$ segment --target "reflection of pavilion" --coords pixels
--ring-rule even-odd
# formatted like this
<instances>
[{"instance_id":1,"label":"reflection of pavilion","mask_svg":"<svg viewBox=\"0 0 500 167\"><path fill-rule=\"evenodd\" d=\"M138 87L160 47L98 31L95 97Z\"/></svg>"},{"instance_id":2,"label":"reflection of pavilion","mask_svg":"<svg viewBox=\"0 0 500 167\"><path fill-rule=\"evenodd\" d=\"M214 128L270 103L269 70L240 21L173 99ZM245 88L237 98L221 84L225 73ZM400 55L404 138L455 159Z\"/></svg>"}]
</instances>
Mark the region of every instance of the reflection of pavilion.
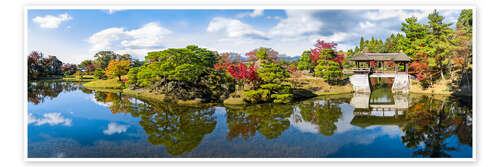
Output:
<instances>
[{"instance_id":1,"label":"reflection of pavilion","mask_svg":"<svg viewBox=\"0 0 500 167\"><path fill-rule=\"evenodd\" d=\"M405 122L405 115L407 110L409 106L409 98L408 94L394 94L390 93L390 90L379 89L369 93L355 93L349 104L355 107L353 120L351 122L352 125L363 127L367 127L373 125L400 125Z\"/></svg>"}]
</instances>

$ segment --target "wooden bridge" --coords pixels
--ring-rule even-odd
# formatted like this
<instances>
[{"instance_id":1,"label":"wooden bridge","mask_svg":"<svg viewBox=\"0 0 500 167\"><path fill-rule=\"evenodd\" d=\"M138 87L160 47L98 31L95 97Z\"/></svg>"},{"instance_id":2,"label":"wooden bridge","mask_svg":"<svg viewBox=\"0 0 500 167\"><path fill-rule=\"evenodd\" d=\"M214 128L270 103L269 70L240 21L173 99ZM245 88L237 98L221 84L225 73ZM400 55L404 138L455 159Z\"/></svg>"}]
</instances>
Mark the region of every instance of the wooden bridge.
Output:
<instances>
[{"instance_id":1,"label":"wooden bridge","mask_svg":"<svg viewBox=\"0 0 500 167\"><path fill-rule=\"evenodd\" d=\"M359 92L370 92L370 85L369 78L384 77L395 78L392 88L392 92L400 92L407 93L409 90L410 82L409 84L408 64L411 60L407 55L401 52L399 53L367 53L361 52L354 56L349 59L349 61L354 61L356 67L352 69L354 75L350 77L350 80L353 85L354 91Z\"/></svg>"}]
</instances>

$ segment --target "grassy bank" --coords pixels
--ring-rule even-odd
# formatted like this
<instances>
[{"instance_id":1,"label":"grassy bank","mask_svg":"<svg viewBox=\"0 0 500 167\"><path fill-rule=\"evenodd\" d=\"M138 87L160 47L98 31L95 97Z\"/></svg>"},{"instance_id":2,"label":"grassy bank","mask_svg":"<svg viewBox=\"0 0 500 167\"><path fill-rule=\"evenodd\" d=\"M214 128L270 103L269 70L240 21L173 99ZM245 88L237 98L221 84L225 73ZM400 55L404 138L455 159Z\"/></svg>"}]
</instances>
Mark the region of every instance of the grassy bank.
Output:
<instances>
[{"instance_id":1,"label":"grassy bank","mask_svg":"<svg viewBox=\"0 0 500 167\"><path fill-rule=\"evenodd\" d=\"M300 75L294 75L290 80L292 84L292 92L297 100L299 101L313 97L318 96L340 95L344 94L348 94L353 92L352 84L340 85L331 85L324 81L324 79L315 77L305 74ZM243 91L238 91L231 94L228 99L224 100L224 105L241 105L246 104L243 99Z\"/></svg>"},{"instance_id":2,"label":"grassy bank","mask_svg":"<svg viewBox=\"0 0 500 167\"><path fill-rule=\"evenodd\" d=\"M122 89L124 88L124 84L120 81L117 80L119 79L113 78L112 79L102 80L94 80L90 82L84 84L83 86L87 88L108 89Z\"/></svg>"},{"instance_id":3,"label":"grassy bank","mask_svg":"<svg viewBox=\"0 0 500 167\"><path fill-rule=\"evenodd\" d=\"M410 93L425 94L429 94L446 95L450 95L454 92L450 89L451 82L448 80L440 80L429 87L427 88L423 88L418 81L413 81L411 82L410 91L409 90Z\"/></svg>"},{"instance_id":4,"label":"grassy bank","mask_svg":"<svg viewBox=\"0 0 500 167\"><path fill-rule=\"evenodd\" d=\"M63 78L58 80L61 80L59 81L74 82L90 82L96 80L93 78Z\"/></svg>"},{"instance_id":5,"label":"grassy bank","mask_svg":"<svg viewBox=\"0 0 500 167\"><path fill-rule=\"evenodd\" d=\"M324 81L324 79L312 76L306 73L301 73L303 74L299 74L292 76L291 81L294 86L294 88L299 89L303 89L311 92L317 95L331 95L342 94L351 93L354 91L352 86L351 84L341 85L331 85Z\"/></svg>"}]
</instances>

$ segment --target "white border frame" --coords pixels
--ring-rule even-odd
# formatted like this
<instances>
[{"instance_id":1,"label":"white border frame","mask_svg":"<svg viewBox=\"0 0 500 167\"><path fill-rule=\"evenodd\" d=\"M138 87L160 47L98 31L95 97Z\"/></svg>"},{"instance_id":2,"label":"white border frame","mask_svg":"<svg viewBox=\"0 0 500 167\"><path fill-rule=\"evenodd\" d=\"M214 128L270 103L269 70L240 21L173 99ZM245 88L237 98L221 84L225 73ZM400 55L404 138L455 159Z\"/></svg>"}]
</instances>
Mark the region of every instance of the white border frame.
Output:
<instances>
[{"instance_id":1,"label":"white border frame","mask_svg":"<svg viewBox=\"0 0 500 167\"><path fill-rule=\"evenodd\" d=\"M477 119L476 93L477 59L477 12L476 5L430 5L426 6L422 5L331 5L159 5L155 6L151 5L32 5L24 6L24 47L24 63L24 93L24 130L24 161L33 162L133 162L205 162L476 162L477 160ZM473 99L472 103L473 127L473 141L472 150L473 154L472 158L28 158L28 143L27 130L28 124L27 79L28 75L27 66L27 58L26 56L29 52L27 48L28 40L27 28L28 26L28 10L33 9L62 9L73 10L80 9L97 10L120 9L134 10L147 9L159 10L192 9L287 9L340 10L341 9L349 10L392 9L473 9L473 48L472 52L473 56Z\"/></svg>"}]
</instances>

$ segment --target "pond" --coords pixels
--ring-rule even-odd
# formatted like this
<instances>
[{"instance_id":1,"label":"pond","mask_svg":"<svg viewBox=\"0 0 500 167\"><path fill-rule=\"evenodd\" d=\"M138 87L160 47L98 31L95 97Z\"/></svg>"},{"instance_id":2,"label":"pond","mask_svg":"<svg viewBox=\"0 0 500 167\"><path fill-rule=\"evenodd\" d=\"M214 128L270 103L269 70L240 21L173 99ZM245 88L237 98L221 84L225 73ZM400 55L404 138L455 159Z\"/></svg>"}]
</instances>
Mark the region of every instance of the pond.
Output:
<instances>
[{"instance_id":1,"label":"pond","mask_svg":"<svg viewBox=\"0 0 500 167\"><path fill-rule=\"evenodd\" d=\"M471 158L473 153L472 144L472 98L458 98L422 95L400 95L391 93L389 88L376 88L372 94L350 94L319 97L287 105L267 104L244 106L225 106L185 107L167 103L143 100L119 93L103 92L86 89L79 84L67 82L28 82L28 158L69 158L154 157L293 157L334 158L393 158L448 157Z\"/></svg>"}]
</instances>

